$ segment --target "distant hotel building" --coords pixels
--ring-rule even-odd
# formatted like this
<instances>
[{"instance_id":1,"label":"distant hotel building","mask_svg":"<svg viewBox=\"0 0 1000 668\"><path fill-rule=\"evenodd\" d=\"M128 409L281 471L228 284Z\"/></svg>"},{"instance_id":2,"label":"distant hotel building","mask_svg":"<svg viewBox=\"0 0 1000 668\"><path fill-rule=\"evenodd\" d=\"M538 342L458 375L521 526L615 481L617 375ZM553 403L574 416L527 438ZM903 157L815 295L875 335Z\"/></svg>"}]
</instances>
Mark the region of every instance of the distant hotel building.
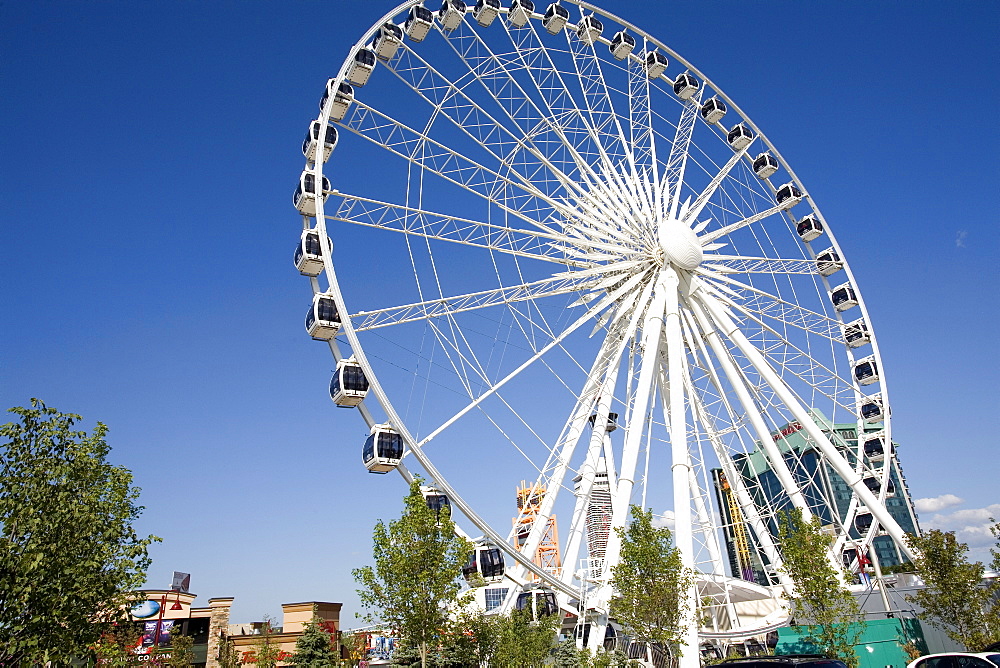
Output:
<instances>
[{"instance_id":1,"label":"distant hotel building","mask_svg":"<svg viewBox=\"0 0 1000 668\"><path fill-rule=\"evenodd\" d=\"M824 525L844 524L853 491L814 448L800 425L794 421L771 434L812 511L819 516ZM735 577L765 585L776 583L776 579L765 557L755 546L749 525L744 521L730 486L721 469L712 469L712 476L723 523L723 531L732 573ZM758 441L752 452L734 456L735 468L757 507L779 511L791 509L791 504ZM898 446L885 447L884 457L873 456L872 466L889 466L890 490L885 502L888 511L906 533L915 534L919 528L910 493L896 454ZM818 411L811 411L814 420L854 464L858 445L857 423L833 424ZM873 540L874 551L882 567L900 564L903 558L890 536L880 535ZM762 515L772 535L777 542L777 525L775 516ZM864 435L872 435L882 430L882 424L866 425ZM851 526L849 535L853 538L861 538L857 528ZM835 508L838 517L832 517L831 508Z\"/></svg>"}]
</instances>

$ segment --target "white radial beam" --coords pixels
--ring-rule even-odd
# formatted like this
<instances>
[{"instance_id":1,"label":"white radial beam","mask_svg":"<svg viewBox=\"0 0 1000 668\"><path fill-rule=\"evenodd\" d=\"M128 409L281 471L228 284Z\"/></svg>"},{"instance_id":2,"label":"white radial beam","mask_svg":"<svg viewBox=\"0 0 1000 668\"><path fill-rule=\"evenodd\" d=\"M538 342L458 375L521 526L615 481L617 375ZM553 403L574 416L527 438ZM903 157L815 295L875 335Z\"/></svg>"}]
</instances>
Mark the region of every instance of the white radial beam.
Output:
<instances>
[{"instance_id":1,"label":"white radial beam","mask_svg":"<svg viewBox=\"0 0 1000 668\"><path fill-rule=\"evenodd\" d=\"M703 246L711 243L720 238L773 215L780 214L785 210L782 204L775 206L742 219L713 231L702 234L699 238Z\"/></svg>"},{"instance_id":2,"label":"white radial beam","mask_svg":"<svg viewBox=\"0 0 1000 668\"><path fill-rule=\"evenodd\" d=\"M699 294L699 300L689 299L689 305L703 331L703 337L713 352L745 412L776 475L794 507L800 509L807 519L812 515L800 488L771 436L771 430L765 422L747 386L743 376L730 356L730 351L720 339L718 331L710 325L701 305L713 302L713 297Z\"/></svg>"},{"instance_id":3,"label":"white radial beam","mask_svg":"<svg viewBox=\"0 0 1000 668\"><path fill-rule=\"evenodd\" d=\"M698 116L699 104L703 90L703 86L692 99L685 102L676 128L674 140L672 144L665 171L662 187L666 195L666 203L672 211L676 211L676 206L680 199L693 130Z\"/></svg>"},{"instance_id":4,"label":"white radial beam","mask_svg":"<svg viewBox=\"0 0 1000 668\"><path fill-rule=\"evenodd\" d=\"M682 222L690 223L698 218L710 199L724 180L735 166L739 163L746 153L747 148L737 151L713 178L706 188L699 194L695 201L687 210L684 214Z\"/></svg>"},{"instance_id":5,"label":"white radial beam","mask_svg":"<svg viewBox=\"0 0 1000 668\"><path fill-rule=\"evenodd\" d=\"M712 298L701 300L723 334L732 341L789 410L822 453L825 459L851 488L910 560L914 560L915 554L906 541L906 534L885 507L863 482L863 478L830 441L792 392L768 363L761 352L746 338L735 323ZM695 286L696 293L700 287Z\"/></svg>"},{"instance_id":6,"label":"white radial beam","mask_svg":"<svg viewBox=\"0 0 1000 668\"><path fill-rule=\"evenodd\" d=\"M432 299L405 305L376 310L359 312L351 315L352 321L356 321L355 330L360 332L409 322L453 315L457 313L489 307L575 292L591 287L600 277L590 276L559 276L519 285L449 297Z\"/></svg>"},{"instance_id":7,"label":"white radial beam","mask_svg":"<svg viewBox=\"0 0 1000 668\"><path fill-rule=\"evenodd\" d=\"M699 269L725 274L747 274L751 273L772 274L789 274L812 275L818 274L815 260L760 258L731 255L707 254Z\"/></svg>"},{"instance_id":8,"label":"white radial beam","mask_svg":"<svg viewBox=\"0 0 1000 668\"><path fill-rule=\"evenodd\" d=\"M472 220L333 191L331 197L341 199L340 205L326 206L333 212L326 215L328 219L421 237L471 246L574 267L592 267L593 263L568 258L563 255L568 244L596 251L618 252L618 246L587 239L572 238L556 232L545 232L515 228Z\"/></svg>"}]
</instances>

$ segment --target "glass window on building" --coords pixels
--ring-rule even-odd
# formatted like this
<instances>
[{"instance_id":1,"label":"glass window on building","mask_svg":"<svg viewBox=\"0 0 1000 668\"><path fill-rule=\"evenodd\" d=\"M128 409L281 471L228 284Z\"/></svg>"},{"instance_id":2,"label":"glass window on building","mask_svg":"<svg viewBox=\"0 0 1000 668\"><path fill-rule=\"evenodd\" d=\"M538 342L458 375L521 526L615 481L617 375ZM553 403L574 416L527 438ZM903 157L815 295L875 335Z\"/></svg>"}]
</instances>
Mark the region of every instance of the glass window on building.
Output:
<instances>
[{"instance_id":1,"label":"glass window on building","mask_svg":"<svg viewBox=\"0 0 1000 668\"><path fill-rule=\"evenodd\" d=\"M485 603L487 612L494 610L501 605L509 592L509 588L492 588L485 590Z\"/></svg>"}]
</instances>

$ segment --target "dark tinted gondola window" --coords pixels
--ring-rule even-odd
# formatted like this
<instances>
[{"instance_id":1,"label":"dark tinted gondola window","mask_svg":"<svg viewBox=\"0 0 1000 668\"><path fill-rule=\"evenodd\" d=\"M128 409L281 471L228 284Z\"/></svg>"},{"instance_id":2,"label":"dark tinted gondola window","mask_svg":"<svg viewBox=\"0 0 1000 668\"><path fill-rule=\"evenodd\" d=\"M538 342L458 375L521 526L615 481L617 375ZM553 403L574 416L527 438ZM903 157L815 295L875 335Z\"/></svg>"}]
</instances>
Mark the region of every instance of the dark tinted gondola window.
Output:
<instances>
[{"instance_id":1,"label":"dark tinted gondola window","mask_svg":"<svg viewBox=\"0 0 1000 668\"><path fill-rule=\"evenodd\" d=\"M309 233L306 237L305 243L306 253L317 256L321 255L321 251L320 247L318 234L314 233Z\"/></svg>"},{"instance_id":2,"label":"dark tinted gondola window","mask_svg":"<svg viewBox=\"0 0 1000 668\"><path fill-rule=\"evenodd\" d=\"M385 433L380 433L378 447L379 457L391 459L401 459L403 452L403 445L401 436L399 434Z\"/></svg>"},{"instance_id":3,"label":"dark tinted gondola window","mask_svg":"<svg viewBox=\"0 0 1000 668\"><path fill-rule=\"evenodd\" d=\"M344 385L345 389L355 391L367 391L369 388L369 384L361 368L357 366L347 366L343 368Z\"/></svg>"},{"instance_id":4,"label":"dark tinted gondola window","mask_svg":"<svg viewBox=\"0 0 1000 668\"><path fill-rule=\"evenodd\" d=\"M482 573L484 577L498 577L503 575L505 565L503 557L499 548L493 548L479 552L482 563Z\"/></svg>"},{"instance_id":5,"label":"dark tinted gondola window","mask_svg":"<svg viewBox=\"0 0 1000 668\"><path fill-rule=\"evenodd\" d=\"M307 329L311 328L315 320L314 310L311 306L307 313L305 320L305 326Z\"/></svg>"},{"instance_id":6,"label":"dark tinted gondola window","mask_svg":"<svg viewBox=\"0 0 1000 668\"><path fill-rule=\"evenodd\" d=\"M366 462L370 461L374 456L374 442L375 436L371 434L367 439L364 446L363 453L363 461Z\"/></svg>"},{"instance_id":7,"label":"dark tinted gondola window","mask_svg":"<svg viewBox=\"0 0 1000 668\"><path fill-rule=\"evenodd\" d=\"M884 452L883 444L881 439L871 439L873 440L865 441L864 448L865 455L869 457L882 456Z\"/></svg>"},{"instance_id":8,"label":"dark tinted gondola window","mask_svg":"<svg viewBox=\"0 0 1000 668\"><path fill-rule=\"evenodd\" d=\"M374 52L366 49L362 49L357 53L355 57L355 61L362 64L370 65L374 65L376 61L376 57Z\"/></svg>"},{"instance_id":9,"label":"dark tinted gondola window","mask_svg":"<svg viewBox=\"0 0 1000 668\"><path fill-rule=\"evenodd\" d=\"M318 311L317 315L320 320L330 322L340 322L335 303L332 299L325 298L319 300L317 310Z\"/></svg>"},{"instance_id":10,"label":"dark tinted gondola window","mask_svg":"<svg viewBox=\"0 0 1000 668\"><path fill-rule=\"evenodd\" d=\"M871 418L877 416L881 414L881 407L876 403L867 403L862 408L862 414L864 418Z\"/></svg>"},{"instance_id":11,"label":"dark tinted gondola window","mask_svg":"<svg viewBox=\"0 0 1000 668\"><path fill-rule=\"evenodd\" d=\"M339 374L336 373L331 377L330 390L331 397L340 391L341 387Z\"/></svg>"},{"instance_id":12,"label":"dark tinted gondola window","mask_svg":"<svg viewBox=\"0 0 1000 668\"><path fill-rule=\"evenodd\" d=\"M516 610L522 610L529 609L531 598L531 594L527 592L518 595L515 605Z\"/></svg>"}]
</instances>

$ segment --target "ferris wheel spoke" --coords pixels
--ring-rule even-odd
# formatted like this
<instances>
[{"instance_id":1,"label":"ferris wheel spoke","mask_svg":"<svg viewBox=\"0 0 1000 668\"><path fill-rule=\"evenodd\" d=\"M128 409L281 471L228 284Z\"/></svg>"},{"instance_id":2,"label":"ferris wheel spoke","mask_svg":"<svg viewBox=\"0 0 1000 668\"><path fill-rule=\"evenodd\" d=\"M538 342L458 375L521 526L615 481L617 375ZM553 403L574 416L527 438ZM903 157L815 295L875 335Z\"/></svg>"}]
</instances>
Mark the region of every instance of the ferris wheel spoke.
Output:
<instances>
[{"instance_id":1,"label":"ferris wheel spoke","mask_svg":"<svg viewBox=\"0 0 1000 668\"><path fill-rule=\"evenodd\" d=\"M589 288L599 281L600 277L589 276L579 277L570 275L545 279L525 284L449 297L445 297L384 309L359 312L351 315L355 331L359 332L416 321L448 316L463 312L516 302L572 293Z\"/></svg>"},{"instance_id":2,"label":"ferris wheel spoke","mask_svg":"<svg viewBox=\"0 0 1000 668\"><path fill-rule=\"evenodd\" d=\"M710 254L706 256L701 267L725 274L786 274L817 275L816 261L812 260L780 259L731 255Z\"/></svg>"},{"instance_id":3,"label":"ferris wheel spoke","mask_svg":"<svg viewBox=\"0 0 1000 668\"><path fill-rule=\"evenodd\" d=\"M707 244L715 241L720 238L731 234L736 231L772 216L781 214L786 210L785 206L779 204L764 211L754 214L736 222L710 232L704 233L701 237L703 244Z\"/></svg>"},{"instance_id":4,"label":"ferris wheel spoke","mask_svg":"<svg viewBox=\"0 0 1000 668\"><path fill-rule=\"evenodd\" d=\"M564 249L569 237L559 233L549 233L481 222L468 219L385 202L335 191L330 198L337 198L333 206L327 205L327 219L462 245L579 268L593 267L595 262L567 257ZM618 250L613 244L589 241L589 249L610 252ZM581 245L575 239L574 246Z\"/></svg>"},{"instance_id":5,"label":"ferris wheel spoke","mask_svg":"<svg viewBox=\"0 0 1000 668\"><path fill-rule=\"evenodd\" d=\"M664 200L665 205L670 207L670 214L676 216L681 194L682 187L694 129L698 117L702 88L697 93L689 100L683 103L681 116L676 126L675 135L664 171L664 176L660 191L665 195Z\"/></svg>"},{"instance_id":6,"label":"ferris wheel spoke","mask_svg":"<svg viewBox=\"0 0 1000 668\"><path fill-rule=\"evenodd\" d=\"M525 184L509 179L375 109L357 101L349 119L345 119L344 126L359 136L402 158L422 170L430 172L475 194L508 213L544 231L551 231L543 223L552 213L552 204L545 194Z\"/></svg>"},{"instance_id":7,"label":"ferris wheel spoke","mask_svg":"<svg viewBox=\"0 0 1000 668\"><path fill-rule=\"evenodd\" d=\"M723 167L715 174L709 184L705 187L692 204L682 211L682 222L693 223L701 214L706 205L735 166L740 163L746 153L746 147L742 150L736 151Z\"/></svg>"},{"instance_id":8,"label":"ferris wheel spoke","mask_svg":"<svg viewBox=\"0 0 1000 668\"><path fill-rule=\"evenodd\" d=\"M840 321L798 305L725 275L714 274L709 285L712 290L717 290L721 299L735 309L746 315L753 315L782 323L831 340L838 343L844 343Z\"/></svg>"},{"instance_id":9,"label":"ferris wheel spoke","mask_svg":"<svg viewBox=\"0 0 1000 668\"><path fill-rule=\"evenodd\" d=\"M631 130L630 145L633 156L632 162L638 172L650 172L653 181L659 184L659 175L657 171L655 138L649 82L644 65L638 59L630 57L627 62L628 82L629 120Z\"/></svg>"},{"instance_id":10,"label":"ferris wheel spoke","mask_svg":"<svg viewBox=\"0 0 1000 668\"><path fill-rule=\"evenodd\" d=\"M433 109L453 123L455 127L473 140L500 162L514 171L531 188L544 191L548 197L556 197L562 192L575 193L574 182L535 145L531 133L514 132L472 99L463 89L469 83L453 82L440 73L407 45L388 63L388 68L403 82L426 101ZM518 159L514 156L524 154L524 158ZM529 155L535 160L527 160Z\"/></svg>"}]
</instances>

